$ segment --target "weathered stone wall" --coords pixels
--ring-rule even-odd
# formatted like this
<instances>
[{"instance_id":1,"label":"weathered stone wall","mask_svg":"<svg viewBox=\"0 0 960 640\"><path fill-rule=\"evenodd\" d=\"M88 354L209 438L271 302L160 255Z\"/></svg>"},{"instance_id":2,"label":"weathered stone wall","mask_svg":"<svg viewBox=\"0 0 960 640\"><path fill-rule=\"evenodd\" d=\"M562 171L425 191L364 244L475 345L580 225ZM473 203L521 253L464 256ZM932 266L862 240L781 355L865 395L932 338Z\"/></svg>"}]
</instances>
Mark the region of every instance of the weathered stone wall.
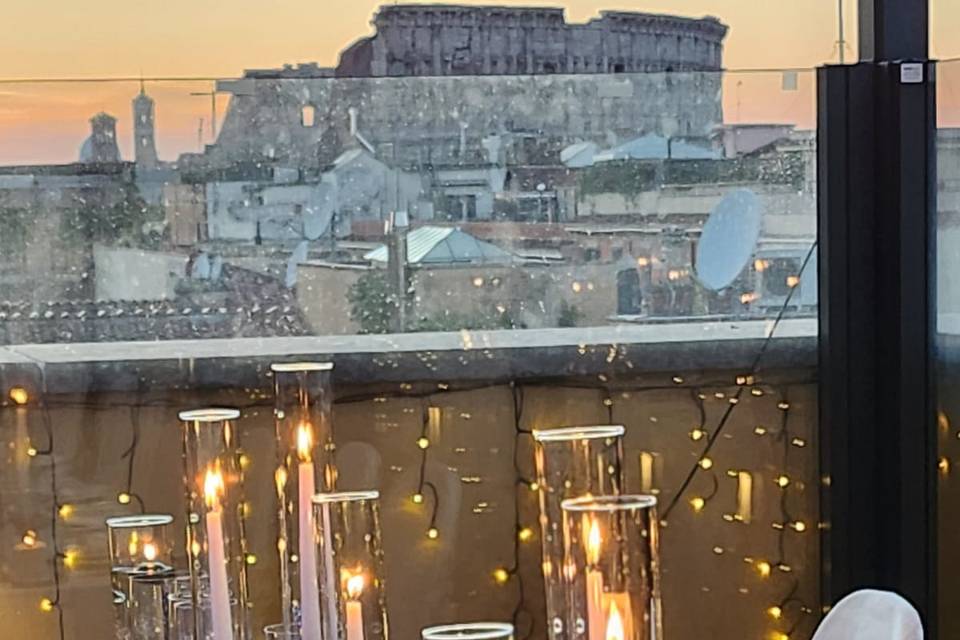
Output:
<instances>
[{"instance_id":1,"label":"weathered stone wall","mask_svg":"<svg viewBox=\"0 0 960 640\"><path fill-rule=\"evenodd\" d=\"M720 72L573 75L318 79L252 79L220 84L219 88L234 94L211 160L224 165L243 160L263 160L313 168L334 157L352 141L350 134L350 109L356 109L359 132L381 156L411 168L486 163L489 158L481 141L494 135L500 137L506 164L557 164L562 147L586 139L606 146L647 133L690 137L705 136L722 121ZM303 125L302 114L304 106L315 107L312 126Z\"/></svg>"},{"instance_id":2,"label":"weathered stone wall","mask_svg":"<svg viewBox=\"0 0 960 640\"><path fill-rule=\"evenodd\" d=\"M600 17L583 24L567 24L562 8L471 7L444 5L389 5L381 7L374 19L377 34L359 41L344 51L336 73L340 77L353 77L636 72L643 71L717 70L721 67L722 43L728 29L715 18L692 19L663 15L628 12L602 12Z\"/></svg>"}]
</instances>

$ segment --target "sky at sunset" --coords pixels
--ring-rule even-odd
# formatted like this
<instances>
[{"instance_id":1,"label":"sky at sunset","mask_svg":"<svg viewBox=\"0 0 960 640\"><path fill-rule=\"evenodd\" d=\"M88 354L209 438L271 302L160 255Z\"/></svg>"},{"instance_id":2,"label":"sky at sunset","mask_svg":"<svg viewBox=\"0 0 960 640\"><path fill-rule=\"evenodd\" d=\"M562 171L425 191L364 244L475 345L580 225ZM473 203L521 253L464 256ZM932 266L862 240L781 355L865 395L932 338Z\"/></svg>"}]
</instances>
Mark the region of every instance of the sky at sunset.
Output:
<instances>
[{"instance_id":1,"label":"sky at sunset","mask_svg":"<svg viewBox=\"0 0 960 640\"><path fill-rule=\"evenodd\" d=\"M95 0L80 3L61 0L8 0L0 14L5 29L0 42L0 80L156 77L201 78L240 76L244 69L312 61L334 66L339 51L357 38L370 33L370 19L380 2L367 0ZM724 53L724 66L731 70L808 68L837 59L837 4L835 0L571 0L542 4L565 7L569 21L585 21L604 9L664 12L697 17L713 14L730 26ZM130 100L138 89L136 83L5 83L0 84L0 164L72 161L88 131L88 117L103 109L117 116L122 152L130 154ZM730 73L724 79L725 120L792 122L808 128L814 123L813 72L801 71L797 90L784 90L782 73ZM180 152L197 149L198 119L209 119L209 100L187 95L192 91L210 91L210 81L184 82L148 82L147 90L157 101L158 148L163 159L174 159ZM933 54L945 58L960 55L960 0L933 0ZM848 60L855 56L855 0L847 0ZM953 94L960 96L960 72L952 74L945 107L960 116ZM530 1L498 0L495 4L516 5L540 4ZM464 4L494 4L489 1L460 0ZM220 100L220 119L227 99Z\"/></svg>"}]
</instances>

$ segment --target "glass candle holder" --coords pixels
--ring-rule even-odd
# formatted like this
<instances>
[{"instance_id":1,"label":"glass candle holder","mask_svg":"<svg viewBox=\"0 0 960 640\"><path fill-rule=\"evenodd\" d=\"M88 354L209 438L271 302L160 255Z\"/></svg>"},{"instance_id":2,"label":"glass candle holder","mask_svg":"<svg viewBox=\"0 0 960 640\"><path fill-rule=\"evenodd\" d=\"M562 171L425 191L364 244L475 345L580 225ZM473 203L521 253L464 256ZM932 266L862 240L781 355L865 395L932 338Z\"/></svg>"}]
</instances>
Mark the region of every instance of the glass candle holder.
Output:
<instances>
[{"instance_id":1,"label":"glass candle holder","mask_svg":"<svg viewBox=\"0 0 960 640\"><path fill-rule=\"evenodd\" d=\"M319 494L313 498L315 523L329 523L329 535L325 536L319 526L314 536L317 546L316 554L320 578L323 584L334 584L335 588L321 590L321 606L323 614L324 640L387 640L388 633L379 506L379 491L362 491Z\"/></svg>"},{"instance_id":2,"label":"glass candle holder","mask_svg":"<svg viewBox=\"0 0 960 640\"><path fill-rule=\"evenodd\" d=\"M128 613L129 577L139 569L162 571L171 570L173 563L173 538L172 529L173 517L168 514L144 514L142 515L118 516L107 518L105 522L107 528L108 552L111 564L111 582L113 597L116 638L129 638Z\"/></svg>"},{"instance_id":3,"label":"glass candle holder","mask_svg":"<svg viewBox=\"0 0 960 640\"><path fill-rule=\"evenodd\" d=\"M195 638L211 637L215 640L245 640L250 637L247 619L250 605L246 566L247 545L244 528L243 468L236 424L240 414L238 410L214 408L180 412L183 436L184 484L187 518L187 544L191 583L191 600L193 604ZM204 595L203 584L207 584L212 636L201 634L202 606L198 606ZM231 604L232 599L239 603L235 611Z\"/></svg>"},{"instance_id":4,"label":"glass candle holder","mask_svg":"<svg viewBox=\"0 0 960 640\"><path fill-rule=\"evenodd\" d=\"M174 586L175 574L172 571L160 574L153 574L146 572L133 573L129 579L128 617L131 637L140 640L167 640L168 635L170 595Z\"/></svg>"},{"instance_id":5,"label":"glass candle holder","mask_svg":"<svg viewBox=\"0 0 960 640\"><path fill-rule=\"evenodd\" d=\"M568 427L545 430L533 430L541 526L542 555L548 635L551 640L570 640L571 636L566 631L567 614L565 577L562 571L564 565L563 516L561 505L563 500L588 495L618 495L623 491L623 451L622 438L625 431L622 425L600 425L596 426Z\"/></svg>"},{"instance_id":6,"label":"glass candle holder","mask_svg":"<svg viewBox=\"0 0 960 640\"><path fill-rule=\"evenodd\" d=\"M622 495L618 496L582 497L562 502L568 611L568 626L573 637L585 640L662 640L661 609L659 574L658 524L655 497L644 495Z\"/></svg>"},{"instance_id":7,"label":"glass candle holder","mask_svg":"<svg viewBox=\"0 0 960 640\"><path fill-rule=\"evenodd\" d=\"M285 626L300 622L303 640L321 640L321 620L313 517L312 498L316 493L333 491L335 485L334 448L331 418L331 397L330 380L333 364L328 362L271 364L275 390L275 427L279 460L275 476L278 501L281 601Z\"/></svg>"},{"instance_id":8,"label":"glass candle holder","mask_svg":"<svg viewBox=\"0 0 960 640\"><path fill-rule=\"evenodd\" d=\"M451 624L428 627L422 630L421 634L422 640L513 640L514 634L514 627L511 623L488 622L475 622L471 623Z\"/></svg>"}]
</instances>

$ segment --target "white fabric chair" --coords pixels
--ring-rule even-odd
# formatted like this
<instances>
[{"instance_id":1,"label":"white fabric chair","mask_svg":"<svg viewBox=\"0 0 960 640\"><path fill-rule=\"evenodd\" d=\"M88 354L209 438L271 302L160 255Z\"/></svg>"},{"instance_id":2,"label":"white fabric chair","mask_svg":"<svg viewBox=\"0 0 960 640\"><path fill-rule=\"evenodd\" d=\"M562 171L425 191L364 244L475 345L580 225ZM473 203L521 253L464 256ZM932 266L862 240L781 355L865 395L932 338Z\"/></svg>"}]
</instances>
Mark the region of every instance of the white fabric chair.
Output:
<instances>
[{"instance_id":1,"label":"white fabric chair","mask_svg":"<svg viewBox=\"0 0 960 640\"><path fill-rule=\"evenodd\" d=\"M874 590L860 590L846 596L833 607L818 627L813 640L923 640L923 629L919 614L910 603L896 593Z\"/></svg>"}]
</instances>

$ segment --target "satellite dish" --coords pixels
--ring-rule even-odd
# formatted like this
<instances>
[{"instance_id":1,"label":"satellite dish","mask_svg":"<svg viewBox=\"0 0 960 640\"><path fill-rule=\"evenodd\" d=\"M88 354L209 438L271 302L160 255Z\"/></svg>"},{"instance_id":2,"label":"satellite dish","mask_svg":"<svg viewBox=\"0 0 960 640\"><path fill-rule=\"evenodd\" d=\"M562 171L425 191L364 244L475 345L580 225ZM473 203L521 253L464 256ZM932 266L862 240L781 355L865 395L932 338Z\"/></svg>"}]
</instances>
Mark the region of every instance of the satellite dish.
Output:
<instances>
[{"instance_id":1,"label":"satellite dish","mask_svg":"<svg viewBox=\"0 0 960 640\"><path fill-rule=\"evenodd\" d=\"M191 275L195 279L205 280L210 278L211 270L211 265L209 257L207 253L201 253L194 262Z\"/></svg>"},{"instance_id":2,"label":"satellite dish","mask_svg":"<svg viewBox=\"0 0 960 640\"><path fill-rule=\"evenodd\" d=\"M308 243L304 241L298 244L288 260L285 279L285 287L292 288L296 285L297 279L297 269L299 264L306 261L308 256Z\"/></svg>"},{"instance_id":3,"label":"satellite dish","mask_svg":"<svg viewBox=\"0 0 960 640\"><path fill-rule=\"evenodd\" d=\"M736 189L725 196L712 211L703 228L696 252L696 274L698 279L706 288L716 291L729 287L752 258L760 233L762 221L762 213L760 201L752 191L745 189Z\"/></svg>"},{"instance_id":4,"label":"satellite dish","mask_svg":"<svg viewBox=\"0 0 960 640\"><path fill-rule=\"evenodd\" d=\"M303 226L302 224L303 236L308 240L313 241L319 239L326 229L329 223L330 215L326 213L319 213L311 211L303 216Z\"/></svg>"}]
</instances>

